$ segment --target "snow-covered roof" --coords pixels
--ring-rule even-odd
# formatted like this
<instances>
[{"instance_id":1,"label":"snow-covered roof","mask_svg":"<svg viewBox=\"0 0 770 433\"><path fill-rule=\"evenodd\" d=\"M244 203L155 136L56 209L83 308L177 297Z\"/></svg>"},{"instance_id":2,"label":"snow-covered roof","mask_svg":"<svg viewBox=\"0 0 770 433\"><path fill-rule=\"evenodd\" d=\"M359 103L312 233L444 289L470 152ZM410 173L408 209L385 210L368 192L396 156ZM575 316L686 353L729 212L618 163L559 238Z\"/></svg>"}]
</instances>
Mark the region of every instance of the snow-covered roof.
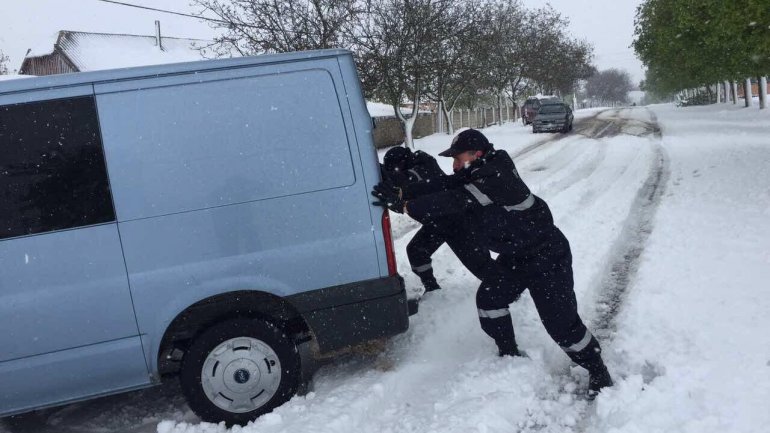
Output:
<instances>
[{"instance_id":1,"label":"snow-covered roof","mask_svg":"<svg viewBox=\"0 0 770 433\"><path fill-rule=\"evenodd\" d=\"M396 117L394 109L392 105L378 102L370 101L366 102L368 111L371 117ZM410 115L412 111L411 108L405 107L402 106L401 110L404 115ZM431 110L420 109L417 113L431 113Z\"/></svg>"},{"instance_id":2,"label":"snow-covered roof","mask_svg":"<svg viewBox=\"0 0 770 433\"><path fill-rule=\"evenodd\" d=\"M117 34L91 33L64 30L60 31L56 45L59 49L74 65L80 72L158 64L177 63L204 59L201 53L196 47L205 46L209 41L169 37L161 37L162 51L156 44L156 36ZM36 56L44 55L34 52Z\"/></svg>"},{"instance_id":3,"label":"snow-covered roof","mask_svg":"<svg viewBox=\"0 0 770 433\"><path fill-rule=\"evenodd\" d=\"M394 108L391 105L372 101L367 101L367 108L371 117L386 117L395 116Z\"/></svg>"}]
</instances>

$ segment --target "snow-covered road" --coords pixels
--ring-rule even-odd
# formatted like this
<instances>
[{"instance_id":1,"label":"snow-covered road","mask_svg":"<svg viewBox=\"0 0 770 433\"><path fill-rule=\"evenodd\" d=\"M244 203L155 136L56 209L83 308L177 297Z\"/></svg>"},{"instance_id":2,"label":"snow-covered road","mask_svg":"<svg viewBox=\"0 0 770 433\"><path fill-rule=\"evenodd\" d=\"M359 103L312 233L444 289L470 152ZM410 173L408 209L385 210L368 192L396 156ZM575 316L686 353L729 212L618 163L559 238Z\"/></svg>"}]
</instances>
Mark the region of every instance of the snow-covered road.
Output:
<instances>
[{"instance_id":1,"label":"snow-covered road","mask_svg":"<svg viewBox=\"0 0 770 433\"><path fill-rule=\"evenodd\" d=\"M568 358L546 334L527 293L511 307L520 345L529 355L528 359L497 358L494 343L479 329L474 300L477 281L444 246L434 256L434 269L444 290L425 296L408 332L391 340L379 354L356 354L322 367L315 377L313 392L292 401L236 432L658 432L761 432L770 426L767 404L770 397L770 246L770 114L723 105L682 109L666 106L644 108L577 111L573 134L536 134L516 123L483 130L497 148L509 150L527 184L548 203L573 248L576 291L582 317L603 341L607 363L617 382L590 404L577 396L586 388L587 376L583 369L570 367ZM224 425L198 424L173 385L45 411L10 420L0 420L0 432L131 432L192 433L225 432ZM419 226L407 217L394 215L398 264L412 298L422 294L418 279L410 273L404 248ZM434 155L448 146L450 137L435 135L418 140L417 147ZM439 158L443 168L449 173L452 160Z\"/></svg>"}]
</instances>

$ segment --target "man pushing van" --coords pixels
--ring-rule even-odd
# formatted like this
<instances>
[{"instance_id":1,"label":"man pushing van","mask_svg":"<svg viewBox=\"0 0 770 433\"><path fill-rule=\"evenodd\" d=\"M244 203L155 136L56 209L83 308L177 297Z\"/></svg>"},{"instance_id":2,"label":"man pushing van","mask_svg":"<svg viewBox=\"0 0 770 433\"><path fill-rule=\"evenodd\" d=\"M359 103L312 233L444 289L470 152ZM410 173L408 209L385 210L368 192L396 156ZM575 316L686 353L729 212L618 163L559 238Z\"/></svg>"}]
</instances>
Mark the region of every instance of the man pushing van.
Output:
<instances>
[{"instance_id":1,"label":"man pushing van","mask_svg":"<svg viewBox=\"0 0 770 433\"><path fill-rule=\"evenodd\" d=\"M431 257L445 242L468 270L480 280L491 259L489 250L479 244L468 227L467 214L455 214L454 215L434 216L428 215L415 219L423 225L407 245L406 251L412 270L420 279L427 293L441 288L434 276ZM402 197L415 198L425 192L438 191L448 188L451 180L440 168L434 157L422 151L412 152L409 148L398 146L392 148L385 154L382 166L383 176L391 186L401 192Z\"/></svg>"},{"instance_id":2,"label":"man pushing van","mask_svg":"<svg viewBox=\"0 0 770 433\"><path fill-rule=\"evenodd\" d=\"M481 132L469 128L457 135L449 148L439 155L454 158L452 181L446 182L447 189L410 198L386 182L376 185L372 194L384 205L396 212L406 213L416 219L450 215L467 214L470 222L468 229L478 237L481 245L500 254L486 269L476 295L476 302L481 328L497 343L499 356L520 356L508 306L528 288L546 331L575 363L589 371L589 397L595 396L602 388L612 385L612 379L602 359L600 344L579 318L573 284L571 249L567 239L555 225L548 205L532 193L520 177L513 162L507 152L495 149Z\"/></svg>"}]
</instances>

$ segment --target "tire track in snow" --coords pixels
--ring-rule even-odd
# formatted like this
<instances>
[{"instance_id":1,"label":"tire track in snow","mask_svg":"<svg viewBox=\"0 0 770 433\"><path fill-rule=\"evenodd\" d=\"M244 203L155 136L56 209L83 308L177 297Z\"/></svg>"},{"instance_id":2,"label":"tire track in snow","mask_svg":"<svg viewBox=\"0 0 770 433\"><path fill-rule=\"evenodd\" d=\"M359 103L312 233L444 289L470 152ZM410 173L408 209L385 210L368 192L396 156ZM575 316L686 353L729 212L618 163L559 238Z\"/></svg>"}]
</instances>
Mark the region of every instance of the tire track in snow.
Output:
<instances>
[{"instance_id":1,"label":"tire track in snow","mask_svg":"<svg viewBox=\"0 0 770 433\"><path fill-rule=\"evenodd\" d=\"M650 128L650 132L658 139L654 155L654 164L648 176L636 196L620 233L610 250L609 256L615 258L607 263L595 307L596 315L589 327L605 348L612 342L616 328L616 318L622 307L639 268L639 260L646 247L646 243L653 229L653 221L665 191L666 185L670 176L669 159L660 141L661 135L655 114L648 110L652 122L646 123ZM594 412L589 405L576 425L578 431L588 431ZM615 374L616 383L620 378Z\"/></svg>"},{"instance_id":2,"label":"tire track in snow","mask_svg":"<svg viewBox=\"0 0 770 433\"><path fill-rule=\"evenodd\" d=\"M597 315L594 321L594 327L597 337L606 341L610 340L615 329L615 319L623 303L628 288L635 276L639 266L639 259L644 250L647 240L653 229L653 220L663 195L670 173L668 158L662 146L658 140L654 155L654 166L636 196L622 230L611 249L610 256L615 258L606 266L597 305ZM661 135L654 114L650 112L654 128L652 132L658 139Z\"/></svg>"}]
</instances>

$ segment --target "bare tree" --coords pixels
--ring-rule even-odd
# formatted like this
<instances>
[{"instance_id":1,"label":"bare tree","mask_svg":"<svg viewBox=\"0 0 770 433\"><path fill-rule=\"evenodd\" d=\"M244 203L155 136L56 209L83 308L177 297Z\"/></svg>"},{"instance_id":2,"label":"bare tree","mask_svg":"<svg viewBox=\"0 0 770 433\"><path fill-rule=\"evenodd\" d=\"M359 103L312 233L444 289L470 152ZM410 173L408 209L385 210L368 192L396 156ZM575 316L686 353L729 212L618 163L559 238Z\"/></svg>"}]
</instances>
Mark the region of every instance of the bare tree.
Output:
<instances>
[{"instance_id":1,"label":"bare tree","mask_svg":"<svg viewBox=\"0 0 770 433\"><path fill-rule=\"evenodd\" d=\"M454 25L444 39L438 41L439 54L436 58L434 64L433 78L430 84L427 97L436 103L439 114L444 116L440 119L439 132L443 132L443 122L447 122L447 133L453 136L454 130L450 114L457 104L461 96L476 89L476 79L483 71L483 61L484 55L480 43L483 38L483 31L484 25L488 20L486 9L481 1L458 2L455 8L449 11L449 19Z\"/></svg>"},{"instance_id":2,"label":"bare tree","mask_svg":"<svg viewBox=\"0 0 770 433\"><path fill-rule=\"evenodd\" d=\"M588 96L599 100L604 103L624 103L628 101L628 93L633 87L629 74L625 71L617 69L607 69L609 70L600 71L589 78L586 84L586 89Z\"/></svg>"},{"instance_id":3,"label":"bare tree","mask_svg":"<svg viewBox=\"0 0 770 433\"><path fill-rule=\"evenodd\" d=\"M528 60L528 46L532 41L526 39L527 24L527 12L518 0L500 0L491 5L489 21L486 27L487 31L480 50L488 55L485 60L486 68L487 85L494 98L499 111L501 112L505 98L506 89L511 89L511 99L515 98L515 94L519 91L526 72Z\"/></svg>"},{"instance_id":4,"label":"bare tree","mask_svg":"<svg viewBox=\"0 0 770 433\"><path fill-rule=\"evenodd\" d=\"M1 49L0 51L0 75L5 75L9 73L8 67L7 66L8 61L9 63L9 58Z\"/></svg>"},{"instance_id":5,"label":"bare tree","mask_svg":"<svg viewBox=\"0 0 770 433\"><path fill-rule=\"evenodd\" d=\"M358 0L193 0L193 4L200 8L199 14L213 14L222 22L214 22L213 27L223 30L222 35L216 38L212 44L200 48L210 49L218 56L228 56L233 54L248 55L275 52L286 52L337 47L341 45L345 28L361 12L362 8Z\"/></svg>"},{"instance_id":6,"label":"bare tree","mask_svg":"<svg viewBox=\"0 0 770 433\"><path fill-rule=\"evenodd\" d=\"M396 116L404 126L406 146L413 147L413 128L418 115L420 102L427 93L439 60L443 56L440 43L452 35L454 23L451 18L459 0L372 0L365 18L360 20L354 32L358 68L367 93L392 105ZM411 105L411 114L404 113L400 107L405 101Z\"/></svg>"}]
</instances>

